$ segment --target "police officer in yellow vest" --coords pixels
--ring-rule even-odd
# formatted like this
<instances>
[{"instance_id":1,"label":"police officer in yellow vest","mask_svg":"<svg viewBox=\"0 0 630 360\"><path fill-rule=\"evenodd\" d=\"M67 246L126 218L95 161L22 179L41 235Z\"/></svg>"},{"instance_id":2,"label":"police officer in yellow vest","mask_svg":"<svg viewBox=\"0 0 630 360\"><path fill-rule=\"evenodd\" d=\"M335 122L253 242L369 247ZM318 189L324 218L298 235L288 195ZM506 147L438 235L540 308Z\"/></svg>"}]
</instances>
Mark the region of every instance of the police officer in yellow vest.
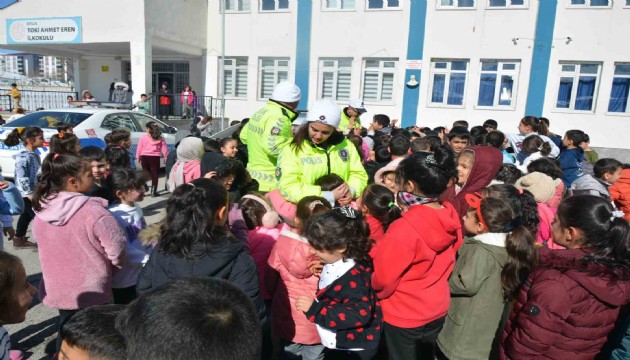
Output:
<instances>
[{"instance_id":1,"label":"police officer in yellow vest","mask_svg":"<svg viewBox=\"0 0 630 360\"><path fill-rule=\"evenodd\" d=\"M249 121L242 130L240 136L241 141L247 145L249 158L247 168L252 178L259 182L259 191L267 192L277 188L277 184L275 176L278 154L292 141L291 123L300 115L295 110L301 97L301 90L293 82L281 82L275 86L271 97L267 104L250 117Z\"/></svg>"},{"instance_id":2,"label":"police officer in yellow vest","mask_svg":"<svg viewBox=\"0 0 630 360\"><path fill-rule=\"evenodd\" d=\"M347 205L355 198L359 196L367 185L368 178L356 148L353 143L344 137L342 133L336 130L339 126L340 116L338 105L331 100L325 99L316 102L308 112L306 119L307 123L300 127L289 146L283 149L278 160L278 168L276 174L281 194L286 200L296 203L304 197L312 195L323 196L332 204ZM346 182L332 191L322 191L320 186L313 185L318 178L331 173L336 173Z\"/></svg>"},{"instance_id":3,"label":"police officer in yellow vest","mask_svg":"<svg viewBox=\"0 0 630 360\"><path fill-rule=\"evenodd\" d=\"M362 127L361 122L360 115L367 111L365 108L362 100L352 99L348 102L348 106L343 108L341 112L341 117L339 126L338 130L347 135L352 129L356 128L360 129Z\"/></svg>"}]
</instances>

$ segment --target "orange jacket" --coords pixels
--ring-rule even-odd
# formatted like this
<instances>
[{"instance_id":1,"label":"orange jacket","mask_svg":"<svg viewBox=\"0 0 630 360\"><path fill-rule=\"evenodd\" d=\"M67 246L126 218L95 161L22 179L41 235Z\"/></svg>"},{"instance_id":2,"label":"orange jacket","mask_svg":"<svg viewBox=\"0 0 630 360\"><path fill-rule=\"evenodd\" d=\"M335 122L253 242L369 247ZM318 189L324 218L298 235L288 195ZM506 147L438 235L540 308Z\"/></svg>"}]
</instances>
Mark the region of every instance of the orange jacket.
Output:
<instances>
[{"instance_id":1,"label":"orange jacket","mask_svg":"<svg viewBox=\"0 0 630 360\"><path fill-rule=\"evenodd\" d=\"M630 169L624 169L619 180L613 185L609 187L611 198L617 207L625 213L624 218L630 222Z\"/></svg>"}]
</instances>

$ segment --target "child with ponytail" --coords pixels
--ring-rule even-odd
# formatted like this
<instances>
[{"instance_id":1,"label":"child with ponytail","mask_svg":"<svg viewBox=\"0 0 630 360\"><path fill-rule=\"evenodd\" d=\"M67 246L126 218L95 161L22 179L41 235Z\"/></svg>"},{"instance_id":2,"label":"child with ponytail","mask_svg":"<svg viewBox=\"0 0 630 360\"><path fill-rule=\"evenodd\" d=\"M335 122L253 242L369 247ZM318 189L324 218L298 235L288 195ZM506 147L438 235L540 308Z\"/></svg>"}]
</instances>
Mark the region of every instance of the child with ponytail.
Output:
<instances>
[{"instance_id":1,"label":"child with ponytail","mask_svg":"<svg viewBox=\"0 0 630 360\"><path fill-rule=\"evenodd\" d=\"M121 267L125 261L125 235L112 214L106 210L107 202L100 198L82 195L92 189L93 181L90 163L81 157L70 154L54 154L50 153L45 159L42 165L41 179L32 197L32 205L36 214L33 226L33 236L38 240L39 254L42 271L42 280L40 284L40 298L45 305L59 310L59 329L75 313L80 309L109 303L112 298L112 277L116 269ZM56 345L58 351L61 344L59 337Z\"/></svg>"},{"instance_id":2,"label":"child with ponytail","mask_svg":"<svg viewBox=\"0 0 630 360\"><path fill-rule=\"evenodd\" d=\"M335 349L345 353L345 359L373 359L377 353L382 327L382 313L376 294L371 285L372 267L369 255L371 244L369 237L369 228L360 213L347 205L310 218L303 227L303 235L307 238L313 253L325 264L321 272L316 296L306 294L298 297L295 303L295 309L304 312L308 320L316 324L323 345L330 349Z\"/></svg>"},{"instance_id":3,"label":"child with ponytail","mask_svg":"<svg viewBox=\"0 0 630 360\"><path fill-rule=\"evenodd\" d=\"M382 302L384 319L384 329L390 358L401 359L433 358L435 344L449 308L450 301L448 280L455 263L456 252L462 242L461 224L457 210L448 202L441 202L439 198L456 172L453 156L438 147L433 155L425 156L414 154L402 161L397 169L397 181L399 185L398 203L404 210L402 217L391 224L378 248L374 261L375 272L372 279L374 288Z\"/></svg>"},{"instance_id":4,"label":"child with ponytail","mask_svg":"<svg viewBox=\"0 0 630 360\"><path fill-rule=\"evenodd\" d=\"M283 359L301 355L303 360L320 360L324 358L323 346L315 325L306 318L302 312L296 309L295 305L297 297L305 295L314 296L317 291L318 278L313 275L321 270L320 263L311 253L307 239L300 235L302 227L309 218L330 210L329 202L323 198L315 196L306 196L298 202L294 220L287 222L288 226L282 230L269 256L268 264L272 271L267 273L265 279L266 287L272 298L271 308L273 333L280 341L280 351L278 358Z\"/></svg>"},{"instance_id":5,"label":"child with ponytail","mask_svg":"<svg viewBox=\"0 0 630 360\"><path fill-rule=\"evenodd\" d=\"M523 225L519 214L515 212L506 201L491 197L483 199L470 193L466 198L470 207L464 218L465 229L473 237L467 237L458 252L458 258L449 280L451 303L444 327L438 337L438 344L444 358L452 360L459 359L491 359L492 345L500 325L504 304L513 298L522 283L536 264L536 252L532 235Z\"/></svg>"},{"instance_id":6,"label":"child with ponytail","mask_svg":"<svg viewBox=\"0 0 630 360\"><path fill-rule=\"evenodd\" d=\"M65 154L65 153L72 154L78 154L81 149L80 141L78 137L72 133L60 132L51 136L50 145L50 153Z\"/></svg>"},{"instance_id":7,"label":"child with ponytail","mask_svg":"<svg viewBox=\"0 0 630 360\"><path fill-rule=\"evenodd\" d=\"M24 210L18 219L15 236L13 238L14 249L37 248L35 243L28 241L26 234L28 227L34 216L31 199L37 183L38 174L41 166L41 160L39 155L37 149L42 147L44 142L43 131L38 127L27 127L23 128L16 128L10 133L6 137L4 144L8 146L18 146L21 141L25 147L12 157L15 159L14 181L24 201Z\"/></svg>"},{"instance_id":8,"label":"child with ponytail","mask_svg":"<svg viewBox=\"0 0 630 360\"><path fill-rule=\"evenodd\" d=\"M361 210L370 229L370 239L374 240L370 253L371 259L375 256L377 247L383 238L387 229L391 223L401 217L401 210L395 203L396 199L394 193L388 188L382 185L372 184L367 187L357 202L358 208Z\"/></svg>"},{"instance_id":9,"label":"child with ponytail","mask_svg":"<svg viewBox=\"0 0 630 360\"><path fill-rule=\"evenodd\" d=\"M615 210L611 203L600 197L589 195L576 195L563 200L559 207L552 229L554 242L567 248L563 250L540 249L538 265L521 288L503 335L501 346L501 357L513 359L593 359L607 340L607 336L614 326L622 306L630 302L630 226L621 212Z\"/></svg>"}]
</instances>

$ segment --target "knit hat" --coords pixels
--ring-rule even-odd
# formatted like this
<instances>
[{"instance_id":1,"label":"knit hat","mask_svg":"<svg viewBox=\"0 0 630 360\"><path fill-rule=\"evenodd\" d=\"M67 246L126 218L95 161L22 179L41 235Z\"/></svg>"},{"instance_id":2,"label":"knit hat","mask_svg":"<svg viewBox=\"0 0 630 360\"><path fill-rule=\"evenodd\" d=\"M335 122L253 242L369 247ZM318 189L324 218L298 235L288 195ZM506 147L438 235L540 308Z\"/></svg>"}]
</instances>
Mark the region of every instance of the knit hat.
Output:
<instances>
[{"instance_id":1,"label":"knit hat","mask_svg":"<svg viewBox=\"0 0 630 360\"><path fill-rule=\"evenodd\" d=\"M348 106L353 108L356 109L359 114L362 114L366 112L367 111L365 108L363 101L358 99L351 99L348 104Z\"/></svg>"},{"instance_id":2,"label":"knit hat","mask_svg":"<svg viewBox=\"0 0 630 360\"><path fill-rule=\"evenodd\" d=\"M561 179L553 179L548 175L538 172L532 172L522 177L516 181L515 185L518 189L527 190L532 193L537 203L544 203L550 200L554 196L557 186L561 183Z\"/></svg>"},{"instance_id":3,"label":"knit hat","mask_svg":"<svg viewBox=\"0 0 630 360\"><path fill-rule=\"evenodd\" d=\"M289 103L296 102L301 99L301 92L298 86L291 82L287 81L284 81L277 84L274 88L271 98L272 100Z\"/></svg>"},{"instance_id":4,"label":"knit hat","mask_svg":"<svg viewBox=\"0 0 630 360\"><path fill-rule=\"evenodd\" d=\"M306 121L309 122L317 122L332 126L332 127L337 128L340 122L340 113L339 106L333 101L329 99L323 99L315 102L309 110L307 114Z\"/></svg>"}]
</instances>

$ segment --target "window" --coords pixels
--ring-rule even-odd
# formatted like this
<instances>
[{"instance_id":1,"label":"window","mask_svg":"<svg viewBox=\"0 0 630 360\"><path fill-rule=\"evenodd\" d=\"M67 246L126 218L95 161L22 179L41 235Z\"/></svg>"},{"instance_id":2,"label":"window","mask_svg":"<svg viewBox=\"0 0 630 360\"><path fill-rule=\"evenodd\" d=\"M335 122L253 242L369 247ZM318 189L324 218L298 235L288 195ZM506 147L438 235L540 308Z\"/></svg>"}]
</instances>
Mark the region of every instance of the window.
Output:
<instances>
[{"instance_id":1,"label":"window","mask_svg":"<svg viewBox=\"0 0 630 360\"><path fill-rule=\"evenodd\" d=\"M355 8L355 0L325 0L323 1L324 5L324 10L354 10Z\"/></svg>"},{"instance_id":2,"label":"window","mask_svg":"<svg viewBox=\"0 0 630 360\"><path fill-rule=\"evenodd\" d=\"M431 87L430 91L431 95L430 103L435 105L463 107L468 64L469 60L434 60L431 65L432 74L430 83Z\"/></svg>"},{"instance_id":3,"label":"window","mask_svg":"<svg viewBox=\"0 0 630 360\"><path fill-rule=\"evenodd\" d=\"M147 125L147 123L151 122L155 122L161 131L161 132L166 134L173 133L173 128L168 127L167 125L159 121L157 121L153 118L149 116L136 112L134 112L133 115L139 125L140 130L141 129L146 129Z\"/></svg>"},{"instance_id":4,"label":"window","mask_svg":"<svg viewBox=\"0 0 630 360\"><path fill-rule=\"evenodd\" d=\"M596 91L600 69L600 65L596 63L565 63L561 65L561 75L559 84L556 109L565 109L577 111L593 111L596 98Z\"/></svg>"},{"instance_id":5,"label":"window","mask_svg":"<svg viewBox=\"0 0 630 360\"><path fill-rule=\"evenodd\" d=\"M481 66L480 79L477 106L482 107L513 108L516 97L515 93L517 88L516 83L519 67L519 62L513 62L493 60L481 60Z\"/></svg>"},{"instance_id":6,"label":"window","mask_svg":"<svg viewBox=\"0 0 630 360\"><path fill-rule=\"evenodd\" d=\"M289 7L289 1L287 0L260 0L260 10L264 12L265 11L288 11Z\"/></svg>"},{"instance_id":7,"label":"window","mask_svg":"<svg viewBox=\"0 0 630 360\"><path fill-rule=\"evenodd\" d=\"M226 12L249 12L250 10L250 0L222 0L221 3L221 10L219 11L223 11L224 8Z\"/></svg>"},{"instance_id":8,"label":"window","mask_svg":"<svg viewBox=\"0 0 630 360\"><path fill-rule=\"evenodd\" d=\"M120 113L116 114L107 115L103 121L101 125L102 128L110 130L113 130L117 128L125 128L132 132L139 132L138 128L136 124L132 118L131 114L125 113Z\"/></svg>"},{"instance_id":9,"label":"window","mask_svg":"<svg viewBox=\"0 0 630 360\"><path fill-rule=\"evenodd\" d=\"M326 98L338 101L349 100L350 96L351 77L352 67L352 58L346 58L342 59L321 59L319 65L319 78L320 80L318 92L318 98Z\"/></svg>"},{"instance_id":10,"label":"window","mask_svg":"<svg viewBox=\"0 0 630 360\"><path fill-rule=\"evenodd\" d=\"M621 113L629 113L630 111L628 107L628 100L630 85L630 64L615 64L614 76L611 91L610 100L608 108L608 112Z\"/></svg>"},{"instance_id":11,"label":"window","mask_svg":"<svg viewBox=\"0 0 630 360\"><path fill-rule=\"evenodd\" d=\"M488 7L493 8L499 8L503 7L506 8L515 7L521 8L526 6L527 5L526 0L489 0L488 5Z\"/></svg>"},{"instance_id":12,"label":"window","mask_svg":"<svg viewBox=\"0 0 630 360\"><path fill-rule=\"evenodd\" d=\"M247 85L248 61L247 57L236 57L232 58L226 58L224 62L224 95L230 97L243 98L247 98Z\"/></svg>"},{"instance_id":13,"label":"window","mask_svg":"<svg viewBox=\"0 0 630 360\"><path fill-rule=\"evenodd\" d=\"M289 58L260 58L259 82L260 86L258 95L259 99L267 99L271 97L274 86L278 83L289 79Z\"/></svg>"},{"instance_id":14,"label":"window","mask_svg":"<svg viewBox=\"0 0 630 360\"><path fill-rule=\"evenodd\" d=\"M362 96L364 101L381 102L391 102L393 99L394 81L397 63L397 59L364 59L363 82L363 87Z\"/></svg>"},{"instance_id":15,"label":"window","mask_svg":"<svg viewBox=\"0 0 630 360\"><path fill-rule=\"evenodd\" d=\"M569 6L574 7L610 7L611 5L610 0L569 0Z\"/></svg>"},{"instance_id":16,"label":"window","mask_svg":"<svg viewBox=\"0 0 630 360\"><path fill-rule=\"evenodd\" d=\"M400 7L400 1L398 0L367 0L367 9L396 9Z\"/></svg>"},{"instance_id":17,"label":"window","mask_svg":"<svg viewBox=\"0 0 630 360\"><path fill-rule=\"evenodd\" d=\"M474 8L475 6L475 0L437 0L438 2L438 8Z\"/></svg>"}]
</instances>

